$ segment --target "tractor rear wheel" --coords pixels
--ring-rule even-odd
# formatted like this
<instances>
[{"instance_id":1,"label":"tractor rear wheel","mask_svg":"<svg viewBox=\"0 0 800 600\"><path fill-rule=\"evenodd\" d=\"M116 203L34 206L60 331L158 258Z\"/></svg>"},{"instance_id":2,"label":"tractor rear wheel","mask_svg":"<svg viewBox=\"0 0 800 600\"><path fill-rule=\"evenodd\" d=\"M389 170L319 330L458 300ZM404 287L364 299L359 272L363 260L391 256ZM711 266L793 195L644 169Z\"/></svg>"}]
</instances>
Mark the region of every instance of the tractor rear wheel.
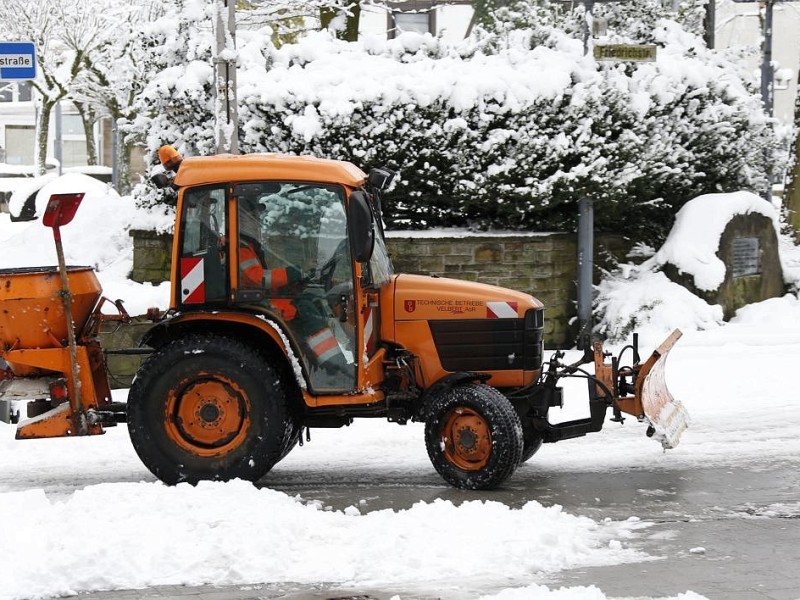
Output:
<instances>
[{"instance_id":1,"label":"tractor rear wheel","mask_svg":"<svg viewBox=\"0 0 800 600\"><path fill-rule=\"evenodd\" d=\"M441 393L435 397L429 409L425 432L427 450L433 466L446 481L458 488L479 490L495 488L511 476L520 462L523 449L523 435L519 417L508 399L494 388L483 384L467 383Z\"/></svg>"},{"instance_id":2,"label":"tractor rear wheel","mask_svg":"<svg viewBox=\"0 0 800 600\"><path fill-rule=\"evenodd\" d=\"M234 339L212 335L192 335L172 341L152 354L141 367L130 390L127 410L129 432L134 448L145 465L157 477L168 484L239 478L254 481L262 477L292 447L286 448L289 428L286 391L279 375L257 351Z\"/></svg>"}]
</instances>

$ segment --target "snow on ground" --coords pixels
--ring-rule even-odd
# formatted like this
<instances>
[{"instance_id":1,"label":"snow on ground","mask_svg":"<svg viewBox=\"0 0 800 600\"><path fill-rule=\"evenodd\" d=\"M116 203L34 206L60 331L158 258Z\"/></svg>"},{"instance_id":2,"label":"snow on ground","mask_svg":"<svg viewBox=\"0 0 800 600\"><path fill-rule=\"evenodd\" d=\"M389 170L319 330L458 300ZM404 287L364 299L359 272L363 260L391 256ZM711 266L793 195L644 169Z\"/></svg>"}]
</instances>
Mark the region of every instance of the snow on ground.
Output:
<instances>
[{"instance_id":1,"label":"snow on ground","mask_svg":"<svg viewBox=\"0 0 800 600\"><path fill-rule=\"evenodd\" d=\"M330 583L356 589L390 587L408 592L438 590L443 597L464 597L471 590L484 590L485 598L606 599L603 591L593 587L550 590L536 582L562 569L654 559L635 550L635 540L648 525L634 516L624 521L597 521L538 503L534 498L517 510L494 501L419 502L407 510L365 512L366 499L341 512L281 492L237 482L168 487L156 482L135 455L123 425L95 438L15 441L13 426L0 423L0 514L6 515L0 545L6 577L0 578L0 599L42 598L91 590L134 588L163 584ZM687 331L668 358L668 385L689 411L694 422L677 448L667 452L644 435L645 426L629 418L623 427L609 422L601 433L546 446L510 480L511 486L542 473L657 469L795 460L800 454L800 420L793 374L800 358L800 299L789 295L744 308L732 322L704 331ZM342 480L383 484L444 486L427 459L420 424L402 427L377 420L364 420L342 430L313 430L313 442L295 450L265 478L326 483ZM75 221L62 230L69 261L97 266L106 291L136 307L166 302L166 290L131 283L123 278L130 266L130 244L126 228L139 219L127 198L89 194ZM12 223L0 214L0 267L55 263L51 233L38 223ZM554 410L554 421L588 413L584 380L568 381L564 411ZM660 340L642 340L643 354ZM688 591L681 600L700 598ZM482 551L472 552L478 539ZM573 350L565 360L578 358Z\"/></svg>"}]
</instances>

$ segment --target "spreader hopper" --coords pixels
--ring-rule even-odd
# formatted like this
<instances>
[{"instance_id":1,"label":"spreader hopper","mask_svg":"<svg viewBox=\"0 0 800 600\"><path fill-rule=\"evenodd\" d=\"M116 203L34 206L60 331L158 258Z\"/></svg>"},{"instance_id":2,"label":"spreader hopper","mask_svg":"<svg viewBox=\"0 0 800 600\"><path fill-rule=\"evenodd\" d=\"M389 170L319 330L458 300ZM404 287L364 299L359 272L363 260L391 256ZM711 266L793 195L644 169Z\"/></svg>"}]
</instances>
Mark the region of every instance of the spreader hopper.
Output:
<instances>
[{"instance_id":1,"label":"spreader hopper","mask_svg":"<svg viewBox=\"0 0 800 600\"><path fill-rule=\"evenodd\" d=\"M67 344L67 324L62 296L62 288L58 267L36 267L30 268L0 270L0 351L24 349L62 348ZM70 266L67 271L72 299L73 320L78 334L82 331L101 295L101 287L94 272L90 267ZM9 363L16 376L26 375L31 373L18 371L13 364Z\"/></svg>"}]
</instances>

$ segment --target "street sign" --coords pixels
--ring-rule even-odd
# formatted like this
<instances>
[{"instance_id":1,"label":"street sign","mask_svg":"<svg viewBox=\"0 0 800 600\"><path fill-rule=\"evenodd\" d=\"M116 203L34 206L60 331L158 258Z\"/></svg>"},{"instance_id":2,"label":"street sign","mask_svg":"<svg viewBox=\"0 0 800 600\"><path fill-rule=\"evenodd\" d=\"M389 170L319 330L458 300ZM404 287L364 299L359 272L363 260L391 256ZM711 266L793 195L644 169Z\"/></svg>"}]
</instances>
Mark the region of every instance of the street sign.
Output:
<instances>
[{"instance_id":1,"label":"street sign","mask_svg":"<svg viewBox=\"0 0 800 600\"><path fill-rule=\"evenodd\" d=\"M31 80L36 78L36 58L35 45L31 42L0 42L0 80L10 81Z\"/></svg>"},{"instance_id":2,"label":"street sign","mask_svg":"<svg viewBox=\"0 0 800 600\"><path fill-rule=\"evenodd\" d=\"M594 45L594 58L599 61L621 61L644 62L652 62L656 60L657 46L653 45L614 44L610 45Z\"/></svg>"}]
</instances>

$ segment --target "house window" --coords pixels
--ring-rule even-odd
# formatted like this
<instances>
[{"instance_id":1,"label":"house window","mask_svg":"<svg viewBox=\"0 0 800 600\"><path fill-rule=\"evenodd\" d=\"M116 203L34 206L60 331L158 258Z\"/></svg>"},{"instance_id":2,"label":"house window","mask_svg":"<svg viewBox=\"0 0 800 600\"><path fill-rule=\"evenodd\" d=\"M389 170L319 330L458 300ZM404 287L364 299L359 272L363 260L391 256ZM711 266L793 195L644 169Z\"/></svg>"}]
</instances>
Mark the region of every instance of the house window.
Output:
<instances>
[{"instance_id":1,"label":"house window","mask_svg":"<svg viewBox=\"0 0 800 600\"><path fill-rule=\"evenodd\" d=\"M29 81L23 81L21 82L0 82L0 102L20 102L31 101L32 87Z\"/></svg>"},{"instance_id":2,"label":"house window","mask_svg":"<svg viewBox=\"0 0 800 600\"><path fill-rule=\"evenodd\" d=\"M392 13L394 22L396 35L405 32L428 33L432 33L431 28L429 12L404 12L396 11Z\"/></svg>"},{"instance_id":3,"label":"house window","mask_svg":"<svg viewBox=\"0 0 800 600\"><path fill-rule=\"evenodd\" d=\"M25 81L17 84L17 101L22 102L28 102L32 100L32 87L31 82Z\"/></svg>"},{"instance_id":4,"label":"house window","mask_svg":"<svg viewBox=\"0 0 800 600\"><path fill-rule=\"evenodd\" d=\"M391 3L391 10L387 14L387 35L391 39L404 32L428 33L436 34L437 30L436 18L436 10L433 2L426 0L408 0L403 2Z\"/></svg>"},{"instance_id":5,"label":"house window","mask_svg":"<svg viewBox=\"0 0 800 600\"><path fill-rule=\"evenodd\" d=\"M31 126L7 125L5 128L6 152L6 160L8 164L19 165L29 165L33 164L33 153L35 141L35 128Z\"/></svg>"},{"instance_id":6,"label":"house window","mask_svg":"<svg viewBox=\"0 0 800 600\"><path fill-rule=\"evenodd\" d=\"M67 167L85 165L87 161L86 138L81 117L78 115L62 115L62 166Z\"/></svg>"}]
</instances>

